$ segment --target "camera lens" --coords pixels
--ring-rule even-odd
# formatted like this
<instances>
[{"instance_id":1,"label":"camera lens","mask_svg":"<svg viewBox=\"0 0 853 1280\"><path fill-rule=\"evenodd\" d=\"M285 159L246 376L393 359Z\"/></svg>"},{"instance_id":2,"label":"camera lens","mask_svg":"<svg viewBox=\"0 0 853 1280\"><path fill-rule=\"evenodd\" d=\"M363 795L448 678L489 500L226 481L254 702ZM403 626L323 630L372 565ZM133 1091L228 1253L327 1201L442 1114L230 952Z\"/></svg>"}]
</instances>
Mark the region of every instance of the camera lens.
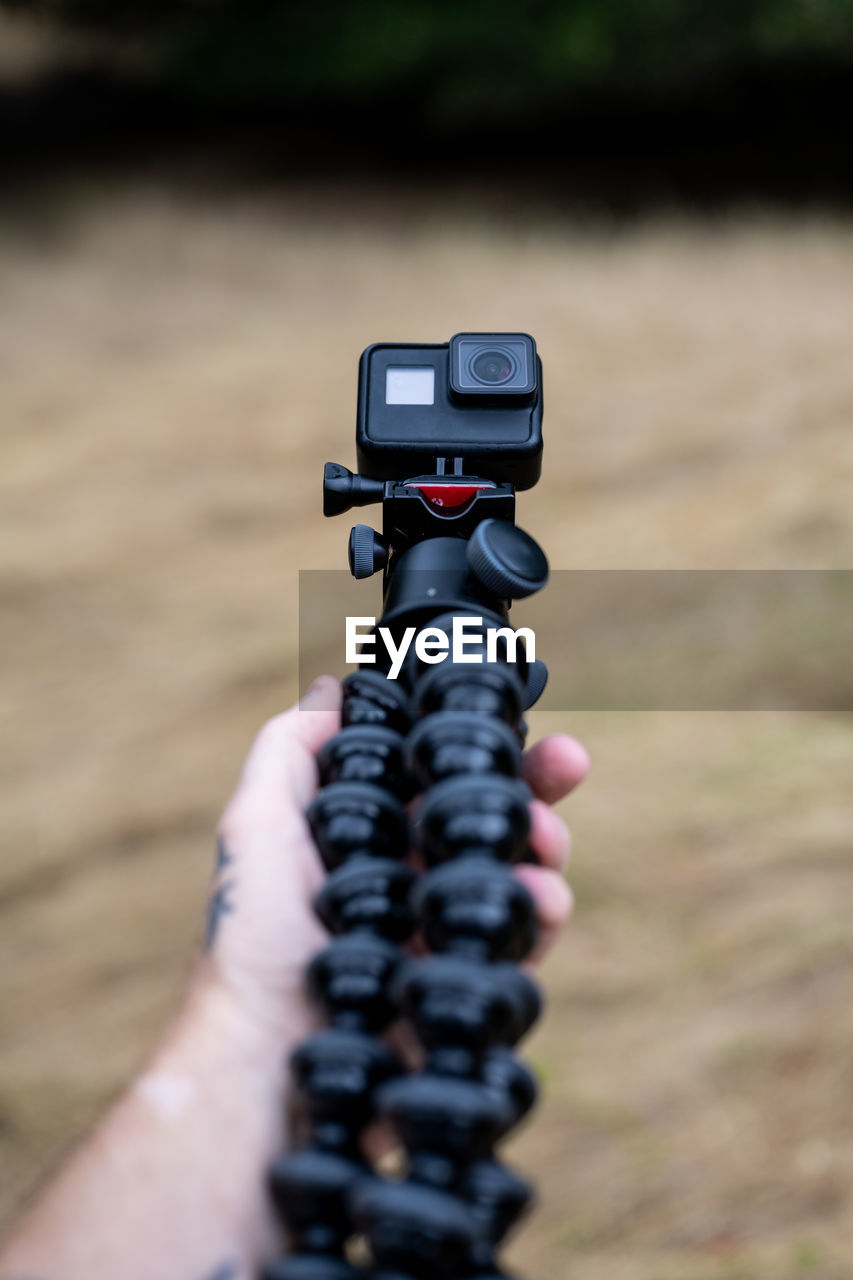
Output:
<instances>
[{"instance_id":1,"label":"camera lens","mask_svg":"<svg viewBox=\"0 0 853 1280\"><path fill-rule=\"evenodd\" d=\"M471 360L469 368L472 375L481 384L497 386L506 383L513 375L515 371L515 363L511 355L505 351L494 349L485 349L477 353Z\"/></svg>"}]
</instances>

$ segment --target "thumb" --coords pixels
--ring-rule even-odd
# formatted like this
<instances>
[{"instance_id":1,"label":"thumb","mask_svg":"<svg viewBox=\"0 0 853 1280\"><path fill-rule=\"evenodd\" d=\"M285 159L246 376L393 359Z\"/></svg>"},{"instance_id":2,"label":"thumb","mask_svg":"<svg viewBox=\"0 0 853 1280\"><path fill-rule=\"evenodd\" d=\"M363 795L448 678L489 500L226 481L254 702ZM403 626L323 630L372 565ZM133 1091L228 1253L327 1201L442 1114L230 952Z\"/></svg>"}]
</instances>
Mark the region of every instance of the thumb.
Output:
<instances>
[{"instance_id":1,"label":"thumb","mask_svg":"<svg viewBox=\"0 0 853 1280\"><path fill-rule=\"evenodd\" d=\"M316 754L325 741L340 729L341 685L334 676L325 675L316 679L303 699L287 711L271 718L259 732L251 748L243 769L237 792L265 792L269 795L288 796L303 807L309 801L317 785Z\"/></svg>"}]
</instances>

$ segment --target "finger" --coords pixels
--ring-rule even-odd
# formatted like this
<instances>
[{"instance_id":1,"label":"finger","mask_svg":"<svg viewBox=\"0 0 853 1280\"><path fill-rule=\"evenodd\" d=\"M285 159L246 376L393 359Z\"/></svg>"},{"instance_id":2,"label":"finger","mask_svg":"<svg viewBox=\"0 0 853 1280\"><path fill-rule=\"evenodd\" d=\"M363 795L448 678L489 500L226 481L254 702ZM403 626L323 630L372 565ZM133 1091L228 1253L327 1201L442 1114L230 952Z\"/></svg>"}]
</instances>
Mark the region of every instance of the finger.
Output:
<instances>
[{"instance_id":1,"label":"finger","mask_svg":"<svg viewBox=\"0 0 853 1280\"><path fill-rule=\"evenodd\" d=\"M564 872L569 864L571 844L571 838L568 826L543 800L534 799L530 802L529 809L531 825L529 839L530 848L536 855L540 865Z\"/></svg>"},{"instance_id":2,"label":"finger","mask_svg":"<svg viewBox=\"0 0 853 1280\"><path fill-rule=\"evenodd\" d=\"M340 728L341 685L333 676L321 676L315 681L302 701L285 712L270 719L259 732L251 748L244 767L239 790L244 787L261 788L296 801L300 805L306 805L315 790L317 781L315 755L324 742Z\"/></svg>"},{"instance_id":3,"label":"finger","mask_svg":"<svg viewBox=\"0 0 853 1280\"><path fill-rule=\"evenodd\" d=\"M539 938L535 949L529 960L536 963L552 943L569 918L573 905L573 895L565 879L555 871L529 864L520 864L513 870L516 876L531 894L536 905L539 925Z\"/></svg>"},{"instance_id":4,"label":"finger","mask_svg":"<svg viewBox=\"0 0 853 1280\"><path fill-rule=\"evenodd\" d=\"M305 695L287 714L293 718L293 733L309 751L315 754L331 734L340 728L342 689L340 681L334 676L326 674L316 678Z\"/></svg>"},{"instance_id":5,"label":"finger","mask_svg":"<svg viewBox=\"0 0 853 1280\"><path fill-rule=\"evenodd\" d=\"M589 756L582 744L566 734L555 734L542 739L527 751L524 758L524 775L534 794L547 803L552 804L561 799L577 786L587 775L589 768Z\"/></svg>"}]
</instances>

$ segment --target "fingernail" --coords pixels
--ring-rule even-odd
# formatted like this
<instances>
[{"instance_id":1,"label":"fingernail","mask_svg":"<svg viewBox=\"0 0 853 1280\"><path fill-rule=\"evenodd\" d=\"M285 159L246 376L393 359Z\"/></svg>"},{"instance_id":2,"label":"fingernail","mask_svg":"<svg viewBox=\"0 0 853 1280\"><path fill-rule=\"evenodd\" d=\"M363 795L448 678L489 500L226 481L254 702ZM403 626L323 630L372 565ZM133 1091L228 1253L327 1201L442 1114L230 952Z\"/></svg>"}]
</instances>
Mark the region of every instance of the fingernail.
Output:
<instances>
[{"instance_id":1,"label":"fingernail","mask_svg":"<svg viewBox=\"0 0 853 1280\"><path fill-rule=\"evenodd\" d=\"M330 682L335 678L328 676L320 676L313 681L308 690L299 703L301 709L317 710L325 704L332 705L329 698Z\"/></svg>"}]
</instances>

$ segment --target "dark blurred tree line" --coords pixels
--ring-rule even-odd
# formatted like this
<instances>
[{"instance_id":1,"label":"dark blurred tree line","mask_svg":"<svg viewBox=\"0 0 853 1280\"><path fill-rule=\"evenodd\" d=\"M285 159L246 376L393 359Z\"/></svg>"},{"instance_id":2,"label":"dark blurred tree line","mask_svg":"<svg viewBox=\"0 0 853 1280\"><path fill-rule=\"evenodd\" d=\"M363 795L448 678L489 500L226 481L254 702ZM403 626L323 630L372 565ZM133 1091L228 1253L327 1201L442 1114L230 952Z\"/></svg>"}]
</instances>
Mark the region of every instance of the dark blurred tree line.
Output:
<instances>
[{"instance_id":1,"label":"dark blurred tree line","mask_svg":"<svg viewBox=\"0 0 853 1280\"><path fill-rule=\"evenodd\" d=\"M568 205L623 213L672 203L712 207L740 198L853 207L849 138L853 129L853 0L0 0L0 11L22 14L29 29L43 23L50 47L73 48L74 55L25 80L0 85L0 151L4 153L3 177L57 162L133 163L134 154L197 145L231 163L272 174L369 172L462 182L484 176ZM75 34L69 42L52 38L67 28Z\"/></svg>"},{"instance_id":2,"label":"dark blurred tree line","mask_svg":"<svg viewBox=\"0 0 853 1280\"><path fill-rule=\"evenodd\" d=\"M417 100L421 115L436 122L475 121L479 111L510 117L544 112L577 93L612 89L668 91L731 67L801 60L853 65L853 0L525 0L320 0L286 3L253 0L0 0L8 8L43 13L46 19L112 34L141 48L147 73L155 82L183 96L222 103L276 100L284 104Z\"/></svg>"}]
</instances>

